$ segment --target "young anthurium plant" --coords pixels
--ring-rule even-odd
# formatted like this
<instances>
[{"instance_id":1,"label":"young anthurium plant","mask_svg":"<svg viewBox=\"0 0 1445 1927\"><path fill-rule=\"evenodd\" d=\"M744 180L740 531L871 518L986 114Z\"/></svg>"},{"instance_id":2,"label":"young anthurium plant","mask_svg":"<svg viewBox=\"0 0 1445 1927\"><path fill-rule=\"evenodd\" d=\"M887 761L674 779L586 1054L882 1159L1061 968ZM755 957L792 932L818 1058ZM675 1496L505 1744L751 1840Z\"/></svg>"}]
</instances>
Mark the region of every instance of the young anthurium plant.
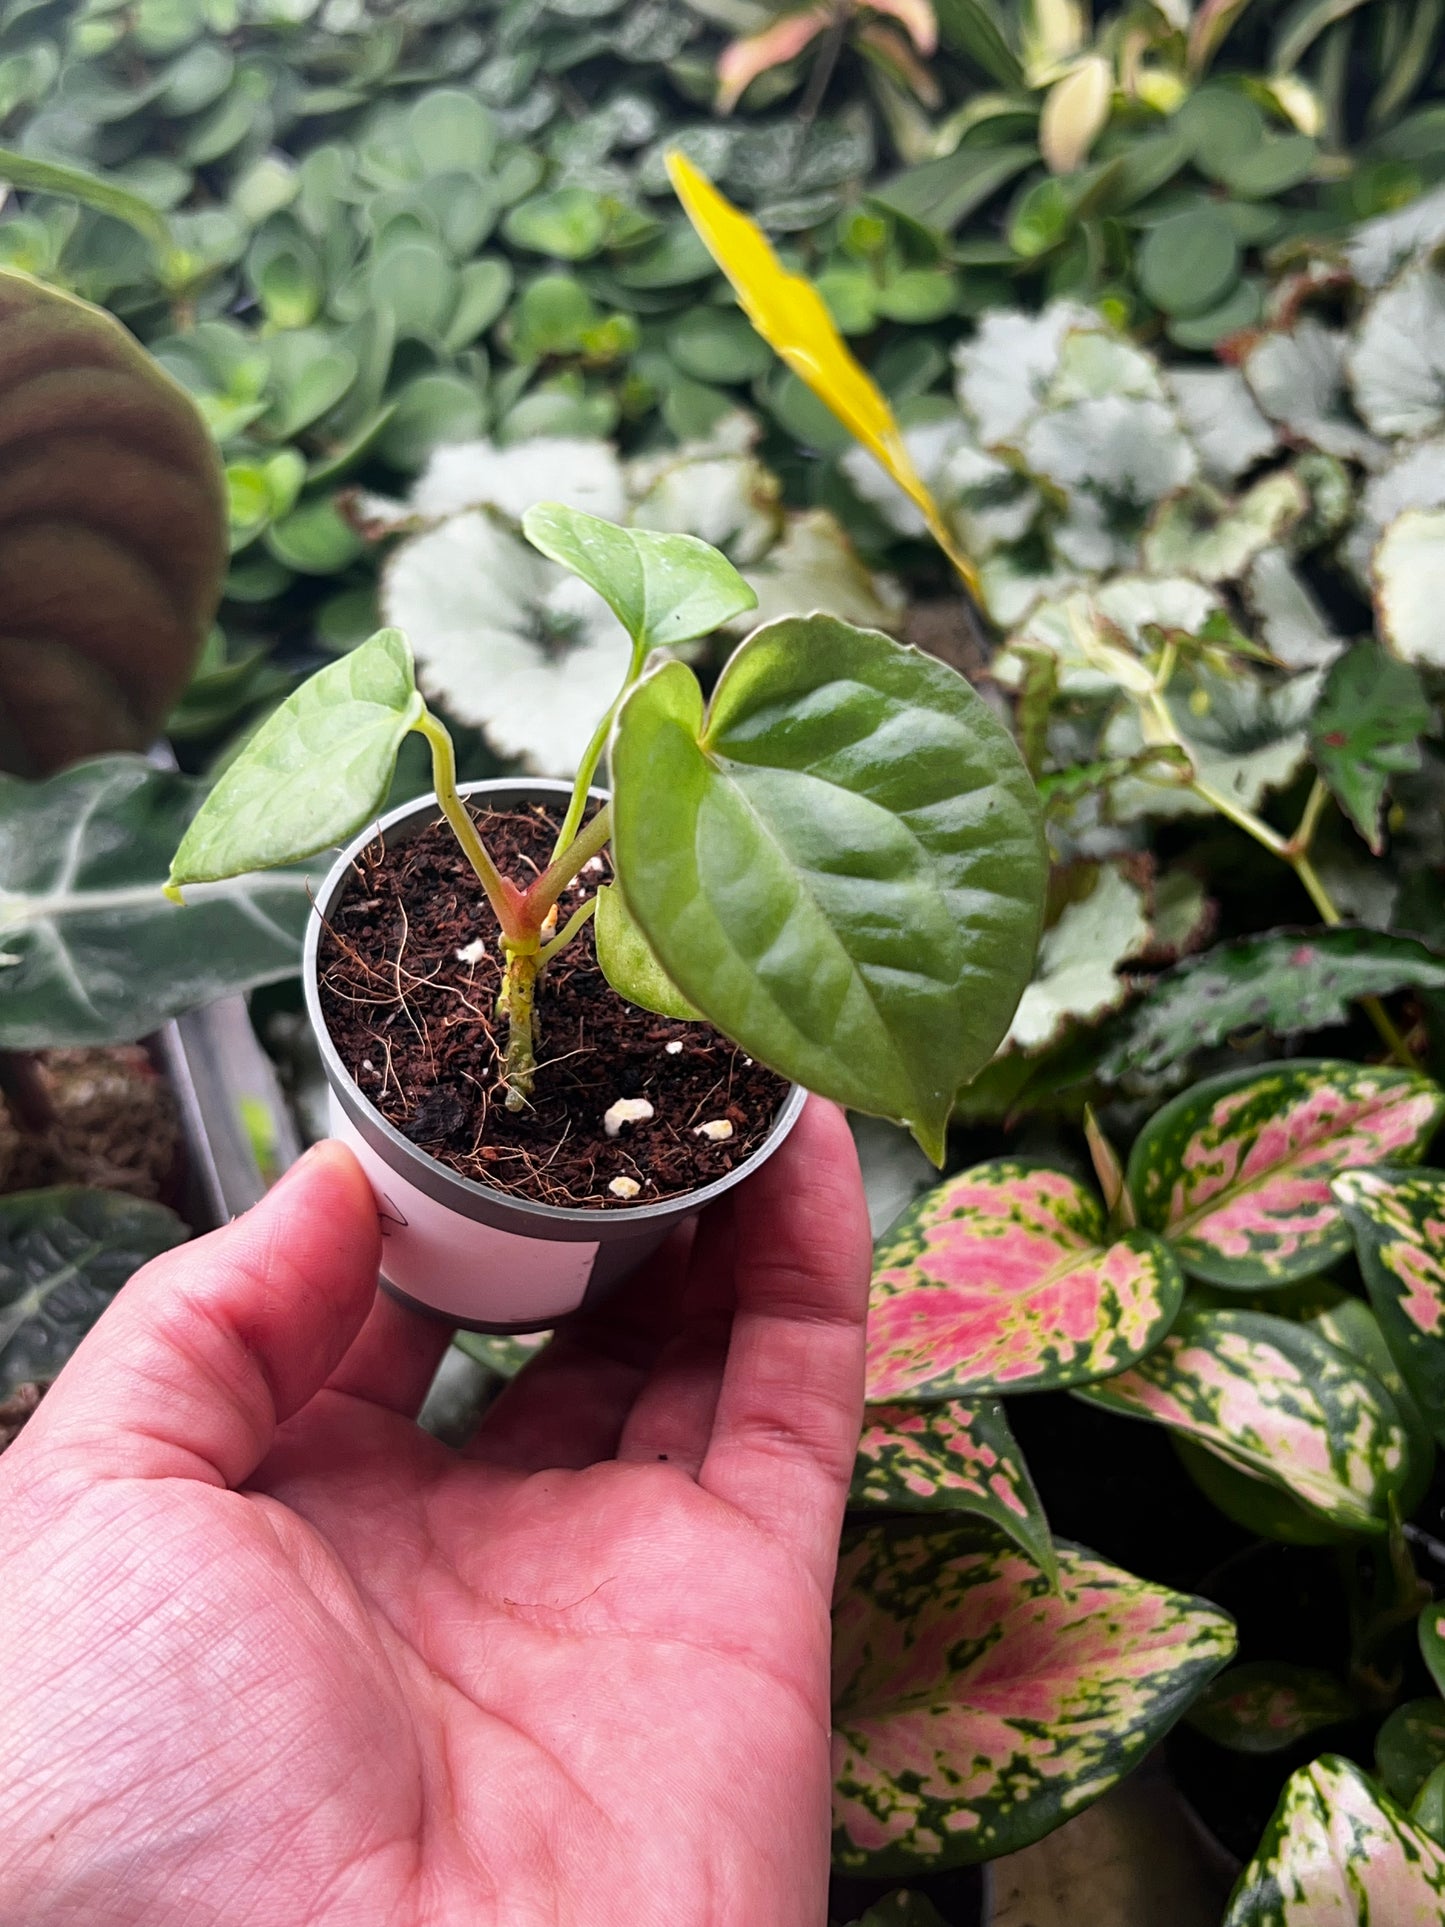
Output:
<instances>
[{"instance_id":1,"label":"young anthurium plant","mask_svg":"<svg viewBox=\"0 0 1445 1927\"><path fill-rule=\"evenodd\" d=\"M431 746L436 796L502 932L506 1105L525 1108L537 1079L535 1002L548 965L594 917L599 965L616 992L650 1011L708 1021L761 1063L823 1095L906 1124L937 1163L957 1089L987 1061L1006 1028L1028 976L1041 918L1046 865L1036 793L1011 736L959 674L884 635L820 614L781 618L754 630L728 661L708 702L691 668L656 652L703 637L754 605L754 595L723 556L697 538L619 527L577 510L542 503L523 518L528 540L595 590L619 620L632 646L624 678L583 756L549 864L528 880L504 875L457 790L452 741L417 689L406 639L387 629L301 687L265 724L219 781L176 852L170 889L297 860L357 833L383 805L402 738L417 730ZM562 893L609 844L614 877L555 927ZM611 798L588 816L589 789L604 755L610 756Z\"/></svg>"}]
</instances>

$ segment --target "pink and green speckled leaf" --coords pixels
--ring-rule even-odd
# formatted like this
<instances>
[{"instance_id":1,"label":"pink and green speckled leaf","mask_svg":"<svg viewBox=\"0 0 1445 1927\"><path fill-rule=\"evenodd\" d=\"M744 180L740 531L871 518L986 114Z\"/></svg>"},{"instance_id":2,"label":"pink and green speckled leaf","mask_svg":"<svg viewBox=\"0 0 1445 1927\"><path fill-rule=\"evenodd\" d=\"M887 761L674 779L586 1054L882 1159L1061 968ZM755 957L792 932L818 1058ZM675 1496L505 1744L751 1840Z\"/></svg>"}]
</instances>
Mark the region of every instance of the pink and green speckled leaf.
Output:
<instances>
[{"instance_id":1,"label":"pink and green speckled leaf","mask_svg":"<svg viewBox=\"0 0 1445 1927\"><path fill-rule=\"evenodd\" d=\"M1186 1272L1222 1287L1253 1290L1283 1285L1318 1270L1347 1251L1351 1240L1330 1183L1348 1169L1391 1163L1414 1164L1445 1113L1445 1092L1417 1073L1329 1060L1301 1060L1227 1074L1192 1087L1159 1111L1138 1136L1129 1162L1128 1181L1142 1224L1165 1236Z\"/></svg>"},{"instance_id":2,"label":"pink and green speckled leaf","mask_svg":"<svg viewBox=\"0 0 1445 1927\"><path fill-rule=\"evenodd\" d=\"M1018 1550L980 1522L947 1524L894 1520L870 1526L844 1548L834 1601L834 1855L839 1868L886 1877L989 1859L1036 1841L1107 1790L1159 1739L1234 1650L1233 1623L1215 1607L1140 1580L1082 1550L1061 1545L1058 1591Z\"/></svg>"},{"instance_id":3,"label":"pink and green speckled leaf","mask_svg":"<svg viewBox=\"0 0 1445 1927\"><path fill-rule=\"evenodd\" d=\"M868 1395L870 1402L927 1401L991 1393L1064 1388L1108 1376L1151 1349L1168 1331L1182 1298L1182 1277L1164 1242L1144 1231L1109 1240L1101 1204L1082 1184L1055 1170L1000 1159L967 1170L925 1195L890 1229L875 1258L868 1333Z\"/></svg>"},{"instance_id":4,"label":"pink and green speckled leaf","mask_svg":"<svg viewBox=\"0 0 1445 1927\"><path fill-rule=\"evenodd\" d=\"M896 1404L867 1407L849 1502L852 1508L912 1513L961 1513L984 1517L997 1526L1051 1579L1057 1577L1057 1559L1044 1510L1001 1403L996 1399L950 1400L933 1405Z\"/></svg>"},{"instance_id":5,"label":"pink and green speckled leaf","mask_svg":"<svg viewBox=\"0 0 1445 1927\"><path fill-rule=\"evenodd\" d=\"M1341 1757L1327 1755L1291 1775L1252 1862L1242 1871L1222 1927L1438 1927L1445 1916L1445 1852L1353 1764Z\"/></svg>"},{"instance_id":6,"label":"pink and green speckled leaf","mask_svg":"<svg viewBox=\"0 0 1445 1927\"><path fill-rule=\"evenodd\" d=\"M1313 1513L1353 1532L1380 1534L1387 1530L1391 1497L1400 1491L1409 1473L1408 1439L1394 1399L1373 1373L1308 1327L1268 1314L1187 1305L1170 1335L1152 1355L1112 1380L1076 1393L1105 1409L1157 1421L1208 1449L1226 1462L1289 1492Z\"/></svg>"},{"instance_id":7,"label":"pink and green speckled leaf","mask_svg":"<svg viewBox=\"0 0 1445 1927\"><path fill-rule=\"evenodd\" d=\"M1354 1239L1362 1273L1386 1343L1437 1441L1445 1443L1445 1173L1383 1166L1372 1170L1349 1170L1332 1185Z\"/></svg>"},{"instance_id":8,"label":"pink and green speckled leaf","mask_svg":"<svg viewBox=\"0 0 1445 1927\"><path fill-rule=\"evenodd\" d=\"M1210 1682L1188 1711L1187 1723L1220 1745L1245 1754L1268 1754L1288 1748L1307 1735L1351 1719L1359 1711L1355 1698L1335 1676L1322 1670L1278 1661L1257 1661L1230 1668Z\"/></svg>"}]
</instances>

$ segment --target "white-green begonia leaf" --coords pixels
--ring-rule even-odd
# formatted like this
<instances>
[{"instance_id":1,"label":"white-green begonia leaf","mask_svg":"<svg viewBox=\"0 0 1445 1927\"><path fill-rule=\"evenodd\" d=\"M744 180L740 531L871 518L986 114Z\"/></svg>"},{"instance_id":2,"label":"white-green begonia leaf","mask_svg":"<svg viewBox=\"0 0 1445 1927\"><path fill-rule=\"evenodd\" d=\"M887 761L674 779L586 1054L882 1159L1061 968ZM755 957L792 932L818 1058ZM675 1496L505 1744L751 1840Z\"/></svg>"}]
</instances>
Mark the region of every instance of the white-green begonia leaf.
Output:
<instances>
[{"instance_id":1,"label":"white-green begonia leaf","mask_svg":"<svg viewBox=\"0 0 1445 1927\"><path fill-rule=\"evenodd\" d=\"M1143 558L1147 567L1162 572L1187 572L1211 583L1236 581L1263 550L1273 546L1304 517L1309 505L1308 494L1294 472L1284 469L1266 476L1233 501L1206 484L1198 483L1161 504L1143 541Z\"/></svg>"},{"instance_id":2,"label":"white-green begonia leaf","mask_svg":"<svg viewBox=\"0 0 1445 1927\"><path fill-rule=\"evenodd\" d=\"M985 313L973 338L954 349L957 395L985 448L1011 442L1040 404L1058 367L1062 344L1071 329L1101 325L1093 312L1068 301L1055 303L1036 316L1013 312Z\"/></svg>"},{"instance_id":3,"label":"white-green begonia leaf","mask_svg":"<svg viewBox=\"0 0 1445 1927\"><path fill-rule=\"evenodd\" d=\"M1277 434L1260 410L1237 367L1182 367L1169 370L1168 385L1182 422L1199 453L1202 472L1208 480L1227 486L1277 447Z\"/></svg>"},{"instance_id":4,"label":"white-green begonia leaf","mask_svg":"<svg viewBox=\"0 0 1445 1927\"><path fill-rule=\"evenodd\" d=\"M1428 259L1413 264L1367 307L1348 361L1356 408L1372 430L1382 437L1418 437L1437 433L1445 423L1445 278Z\"/></svg>"},{"instance_id":5,"label":"white-green begonia leaf","mask_svg":"<svg viewBox=\"0 0 1445 1927\"><path fill-rule=\"evenodd\" d=\"M543 437L499 447L488 441L458 442L436 448L413 488L408 506L413 514L434 519L481 507L495 509L517 524L532 504L544 499L614 521L623 519L627 509L623 473L614 448L605 441L563 437Z\"/></svg>"},{"instance_id":6,"label":"white-green begonia leaf","mask_svg":"<svg viewBox=\"0 0 1445 1927\"><path fill-rule=\"evenodd\" d=\"M1397 211L1382 215L1358 227L1345 245L1346 258L1357 281L1367 289L1381 289L1415 256L1445 240L1445 185L1423 195Z\"/></svg>"},{"instance_id":7,"label":"white-green begonia leaf","mask_svg":"<svg viewBox=\"0 0 1445 1927\"><path fill-rule=\"evenodd\" d=\"M1105 328L1096 316L1087 323L1072 327L1061 340L1057 364L1047 382L1043 397L1043 411L1057 410L1079 402L1125 397L1161 402L1168 400L1156 362L1148 353Z\"/></svg>"},{"instance_id":8,"label":"white-green begonia leaf","mask_svg":"<svg viewBox=\"0 0 1445 1927\"><path fill-rule=\"evenodd\" d=\"M1073 1021L1090 1021L1123 1004L1130 990L1117 967L1140 954L1151 936L1143 892L1124 877L1115 865L1100 867L1091 893L1081 901L1069 903L1041 939L1034 978L1025 989L1007 1035L1005 1046L1035 1052L1053 1043Z\"/></svg>"},{"instance_id":9,"label":"white-green begonia leaf","mask_svg":"<svg viewBox=\"0 0 1445 1927\"><path fill-rule=\"evenodd\" d=\"M789 514L782 538L761 561L744 570L744 579L757 596L756 612L729 626L738 631L785 616L816 611L862 625L891 629L900 625L906 604L906 593L892 577L871 572L858 557L837 519L824 509Z\"/></svg>"},{"instance_id":10,"label":"white-green begonia leaf","mask_svg":"<svg viewBox=\"0 0 1445 1927\"><path fill-rule=\"evenodd\" d=\"M1408 509L1435 509L1445 507L1445 437L1435 437L1401 447L1390 464L1369 478L1361 494L1358 516L1346 539L1343 552L1362 582L1368 582L1371 559L1380 537L1398 515Z\"/></svg>"},{"instance_id":11,"label":"white-green begonia leaf","mask_svg":"<svg viewBox=\"0 0 1445 1927\"><path fill-rule=\"evenodd\" d=\"M542 502L529 509L522 519L523 532L534 547L582 580L602 597L633 641L645 648L676 646L706 635L756 608L757 596L718 550L694 536L626 528L556 503Z\"/></svg>"},{"instance_id":12,"label":"white-green begonia leaf","mask_svg":"<svg viewBox=\"0 0 1445 1927\"><path fill-rule=\"evenodd\" d=\"M1258 622L1258 640L1281 663L1292 670L1326 667L1342 653L1346 643L1330 627L1329 620L1294 567L1287 549L1268 546L1255 557L1243 580L1243 598Z\"/></svg>"},{"instance_id":13,"label":"white-green begonia leaf","mask_svg":"<svg viewBox=\"0 0 1445 1927\"><path fill-rule=\"evenodd\" d=\"M1243 364L1245 377L1264 413L1297 440L1345 460L1356 460L1368 468L1378 467L1386 457L1386 449L1354 416L1345 380L1346 337L1306 315L1290 330L1267 333L1249 352Z\"/></svg>"},{"instance_id":14,"label":"white-green begonia leaf","mask_svg":"<svg viewBox=\"0 0 1445 1927\"><path fill-rule=\"evenodd\" d=\"M709 440L662 454L636 458L627 467L627 488L632 505L628 519L636 527L696 536L722 550L739 568L758 562L778 540L784 526L780 482L755 455L756 425L742 414L725 417Z\"/></svg>"},{"instance_id":15,"label":"white-green begonia leaf","mask_svg":"<svg viewBox=\"0 0 1445 1927\"><path fill-rule=\"evenodd\" d=\"M1373 565L1376 615L1379 632L1386 644L1407 662L1445 668L1445 509L1427 510L1410 509L1395 518L1376 548Z\"/></svg>"}]
</instances>

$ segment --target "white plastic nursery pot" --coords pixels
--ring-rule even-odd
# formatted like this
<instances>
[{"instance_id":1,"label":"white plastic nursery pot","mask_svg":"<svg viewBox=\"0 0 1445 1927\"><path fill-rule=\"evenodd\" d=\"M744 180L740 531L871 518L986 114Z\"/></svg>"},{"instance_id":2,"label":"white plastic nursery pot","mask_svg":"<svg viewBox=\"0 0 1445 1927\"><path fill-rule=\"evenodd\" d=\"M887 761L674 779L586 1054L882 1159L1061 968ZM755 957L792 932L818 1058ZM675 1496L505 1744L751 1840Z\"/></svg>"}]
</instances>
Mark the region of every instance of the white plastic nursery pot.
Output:
<instances>
[{"instance_id":1,"label":"white plastic nursery pot","mask_svg":"<svg viewBox=\"0 0 1445 1927\"><path fill-rule=\"evenodd\" d=\"M409 1141L367 1100L341 1061L323 1020L318 991L318 954L321 934L351 875L353 861L379 834L394 845L436 822L440 812L433 796L401 806L372 824L342 852L319 893L305 942L303 979L308 1012L330 1089L331 1129L356 1155L373 1187L383 1230L383 1284L397 1297L455 1325L482 1332L516 1333L547 1329L581 1308L599 1303L678 1225L748 1176L783 1142L800 1113L807 1093L795 1085L783 1100L768 1138L734 1170L695 1191L656 1203L589 1209L553 1207L466 1179ZM460 786L462 794L503 810L543 801L565 809L571 786L541 779L481 781Z\"/></svg>"}]
</instances>

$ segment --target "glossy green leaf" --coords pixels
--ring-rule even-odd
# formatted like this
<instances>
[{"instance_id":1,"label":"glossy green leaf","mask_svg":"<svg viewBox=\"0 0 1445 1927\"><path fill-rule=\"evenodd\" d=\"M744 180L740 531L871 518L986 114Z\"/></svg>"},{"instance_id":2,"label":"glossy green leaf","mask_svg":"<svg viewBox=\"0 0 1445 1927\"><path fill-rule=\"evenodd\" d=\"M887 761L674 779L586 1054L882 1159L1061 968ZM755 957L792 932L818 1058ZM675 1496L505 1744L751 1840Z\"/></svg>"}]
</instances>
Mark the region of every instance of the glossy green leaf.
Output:
<instances>
[{"instance_id":1,"label":"glossy green leaf","mask_svg":"<svg viewBox=\"0 0 1445 1927\"><path fill-rule=\"evenodd\" d=\"M1075 1395L1104 1409L1155 1421L1197 1442L1239 1469L1283 1488L1327 1521L1355 1532L1383 1533L1391 1500L1400 1490L1408 1473L1407 1436L1394 1401L1378 1379L1308 1327L1266 1314L1190 1305L1181 1312L1173 1330L1156 1350L1117 1378L1081 1390Z\"/></svg>"},{"instance_id":2,"label":"glossy green leaf","mask_svg":"<svg viewBox=\"0 0 1445 1927\"><path fill-rule=\"evenodd\" d=\"M206 791L200 782L153 768L138 758L118 757L86 762L37 784L0 777L0 1050L134 1041L180 1011L296 973L314 878L305 871L289 871L200 888L184 913L164 898L163 887L171 855Z\"/></svg>"},{"instance_id":3,"label":"glossy green leaf","mask_svg":"<svg viewBox=\"0 0 1445 1927\"><path fill-rule=\"evenodd\" d=\"M1168 1331L1181 1303L1183 1280L1165 1244L1145 1232L1110 1239L1097 1197L1071 1177L1050 1169L997 1159L951 1178L916 1202L890 1230L875 1255L868 1333L868 1395L871 1401L934 1400L1002 1391L1056 1389L1110 1376L1154 1347Z\"/></svg>"},{"instance_id":4,"label":"glossy green leaf","mask_svg":"<svg viewBox=\"0 0 1445 1927\"><path fill-rule=\"evenodd\" d=\"M696 678L675 662L644 678L623 705L612 753L615 861L630 907L664 969L688 999L754 1056L808 1087L865 1111L906 1122L938 1163L955 1090L992 1055L1027 979L1040 919L1044 868L1038 801L1011 736L961 678L938 662L829 617L784 618L757 631L729 660L706 715Z\"/></svg>"},{"instance_id":5,"label":"glossy green leaf","mask_svg":"<svg viewBox=\"0 0 1445 1927\"><path fill-rule=\"evenodd\" d=\"M121 1286L142 1264L186 1239L187 1229L175 1213L160 1205L108 1191L67 1186L12 1194L0 1199L0 1400L24 1382L52 1380Z\"/></svg>"},{"instance_id":6,"label":"glossy green leaf","mask_svg":"<svg viewBox=\"0 0 1445 1927\"><path fill-rule=\"evenodd\" d=\"M987 1519L1008 1537L1047 1575L1057 1575L1057 1560L1044 1511L1027 1466L1010 1429L1003 1405L996 1398L971 1401L948 1400L935 1405L871 1404L866 1408L849 1501L850 1507L909 1513L966 1513Z\"/></svg>"},{"instance_id":7,"label":"glossy green leaf","mask_svg":"<svg viewBox=\"0 0 1445 1927\"><path fill-rule=\"evenodd\" d=\"M1351 1762L1328 1754L1290 1777L1253 1860L1245 1867L1232 1896L1222 1927L1374 1927L1437 1927L1445 1910L1445 1853Z\"/></svg>"},{"instance_id":8,"label":"glossy green leaf","mask_svg":"<svg viewBox=\"0 0 1445 1927\"><path fill-rule=\"evenodd\" d=\"M1355 1699L1333 1674L1280 1661L1254 1661L1228 1669L1211 1681L1188 1711L1187 1723L1216 1743L1245 1754L1267 1754L1289 1748L1310 1734L1351 1719L1357 1711Z\"/></svg>"},{"instance_id":9,"label":"glossy green leaf","mask_svg":"<svg viewBox=\"0 0 1445 1927\"><path fill-rule=\"evenodd\" d=\"M1205 311L1220 301L1237 279L1240 263L1239 244L1227 220L1214 208L1202 207L1173 215L1150 230L1139 253L1137 269L1142 289L1155 304L1170 314L1189 315Z\"/></svg>"},{"instance_id":10,"label":"glossy green leaf","mask_svg":"<svg viewBox=\"0 0 1445 1927\"><path fill-rule=\"evenodd\" d=\"M1420 768L1420 737L1433 727L1433 713L1417 672L1368 641L1349 651L1332 666L1311 724L1312 750L1316 765L1339 803L1376 855L1383 851L1382 810L1393 777Z\"/></svg>"},{"instance_id":11,"label":"glossy green leaf","mask_svg":"<svg viewBox=\"0 0 1445 1927\"><path fill-rule=\"evenodd\" d=\"M1386 1165L1373 1170L1347 1171L1332 1187L1353 1235L1360 1265L1385 1340L1438 1441L1445 1442L1445 1173L1399 1170Z\"/></svg>"},{"instance_id":12,"label":"glossy green leaf","mask_svg":"<svg viewBox=\"0 0 1445 1927\"><path fill-rule=\"evenodd\" d=\"M1445 1097L1430 1081L1414 1073L1329 1060L1300 1060L1234 1072L1195 1085L1154 1115L1134 1143L1127 1178L1142 1224L1165 1235L1185 1270L1216 1285L1248 1290L1280 1285L1318 1270L1349 1249L1349 1234L1329 1185L1343 1171L1390 1161L1408 1163L1420 1158L1445 1109Z\"/></svg>"},{"instance_id":13,"label":"glossy green leaf","mask_svg":"<svg viewBox=\"0 0 1445 1927\"><path fill-rule=\"evenodd\" d=\"M1412 1700L1393 1709L1375 1736L1375 1761L1377 1774L1387 1794L1399 1804L1408 1808L1435 1770L1445 1762L1445 1700L1438 1697Z\"/></svg>"},{"instance_id":14,"label":"glossy green leaf","mask_svg":"<svg viewBox=\"0 0 1445 1927\"><path fill-rule=\"evenodd\" d=\"M660 1015L684 1021L699 1021L698 1014L666 976L628 910L619 888L614 883L599 888L594 922L598 964L612 989L630 1002Z\"/></svg>"},{"instance_id":15,"label":"glossy green leaf","mask_svg":"<svg viewBox=\"0 0 1445 1927\"><path fill-rule=\"evenodd\" d=\"M1445 961L1413 938L1343 925L1306 931L1278 931L1236 939L1186 960L1156 979L1119 1027L1097 1068L1102 1077L1113 1083L1138 1075L1152 1080L1174 1073L1182 1080L1192 1055L1224 1044L1233 1033L1262 1029L1281 1038L1346 1024L1352 1002L1409 988L1445 990Z\"/></svg>"},{"instance_id":16,"label":"glossy green leaf","mask_svg":"<svg viewBox=\"0 0 1445 1927\"><path fill-rule=\"evenodd\" d=\"M884 1876L984 1860L1021 1848L1052 1830L1121 1778L1161 1736L1234 1649L1233 1625L1218 1609L1135 1578L1087 1553L1061 1545L1058 1589L1022 1554L985 1527L897 1522L871 1526L845 1547L839 1566L834 1619L834 1860L841 1868Z\"/></svg>"},{"instance_id":17,"label":"glossy green leaf","mask_svg":"<svg viewBox=\"0 0 1445 1927\"><path fill-rule=\"evenodd\" d=\"M423 713L407 645L399 630L383 629L366 643L308 679L265 722L223 774L191 824L174 856L170 879L171 887L235 876L243 872L294 862L344 841L380 810L385 800L401 741Z\"/></svg>"},{"instance_id":18,"label":"glossy green leaf","mask_svg":"<svg viewBox=\"0 0 1445 1927\"><path fill-rule=\"evenodd\" d=\"M619 526L561 503L544 502L529 508L521 520L524 532L534 547L581 578L603 597L636 645L645 648L674 646L707 634L756 605L757 597L722 554L695 536Z\"/></svg>"}]
</instances>

